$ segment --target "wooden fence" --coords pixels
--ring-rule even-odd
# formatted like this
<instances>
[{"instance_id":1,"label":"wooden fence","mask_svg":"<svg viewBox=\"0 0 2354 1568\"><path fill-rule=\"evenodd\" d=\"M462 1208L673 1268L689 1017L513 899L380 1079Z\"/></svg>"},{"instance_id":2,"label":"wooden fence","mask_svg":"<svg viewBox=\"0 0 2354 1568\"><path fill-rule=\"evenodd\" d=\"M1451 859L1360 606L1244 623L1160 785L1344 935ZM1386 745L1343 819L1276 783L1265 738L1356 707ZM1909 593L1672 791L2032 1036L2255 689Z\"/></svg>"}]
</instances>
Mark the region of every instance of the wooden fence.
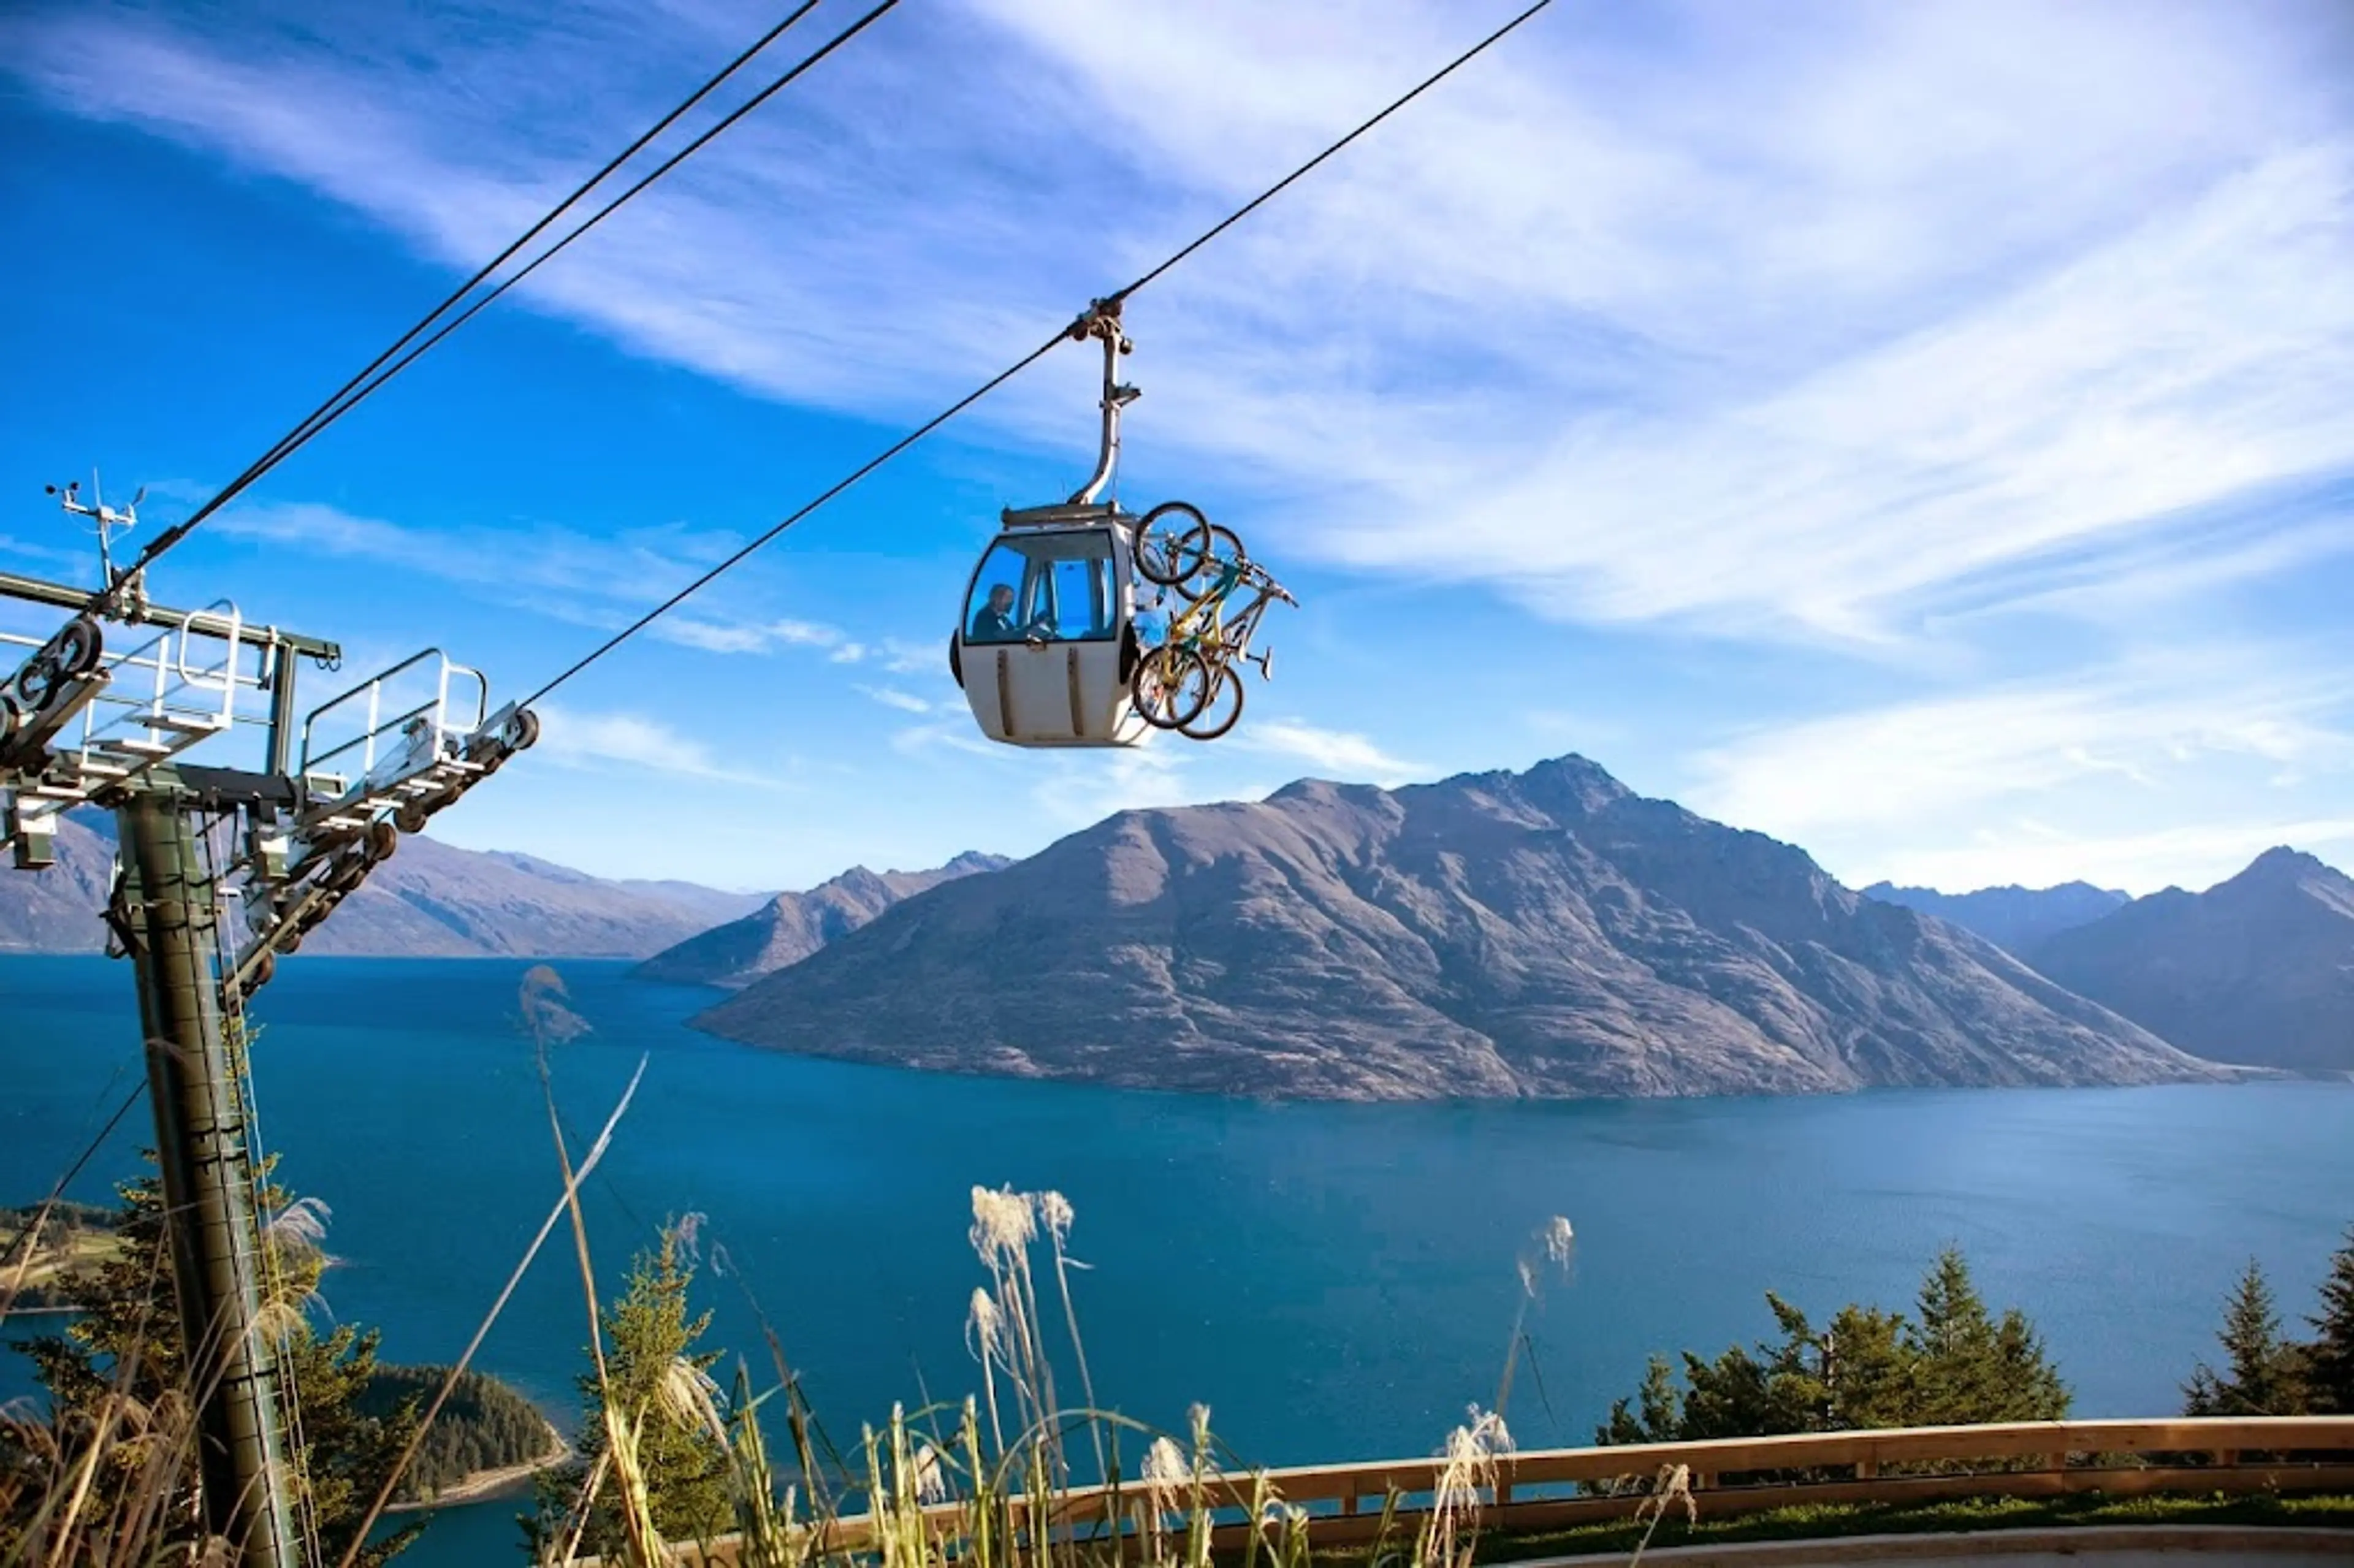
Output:
<instances>
[{"instance_id":1,"label":"wooden fence","mask_svg":"<svg viewBox=\"0 0 2354 1568\"><path fill-rule=\"evenodd\" d=\"M1699 1442L1526 1451L1498 1457L1495 1486L1479 1492L1481 1531L1537 1530L1631 1516L1638 1497L1666 1467L1684 1467L1696 1504L1707 1518L1807 1503L1890 1504L1976 1496L2041 1497L2094 1491L2109 1494L2354 1491L2354 1415L2338 1416L2048 1422L1854 1431ZM1308 1510L1312 1544L1333 1546L1373 1541L1391 1493L1399 1494L1394 1527L1408 1544L1440 1478L1443 1460L1426 1457L1267 1470L1263 1479L1281 1502ZM1210 1478L1209 1499L1219 1510L1215 1539L1221 1546L1241 1543L1257 1475L1227 1472ZM1056 1496L1048 1524L1104 1527L1112 1501L1108 1489L1084 1486ZM869 1519L858 1514L829 1523L826 1548L854 1552L872 1538ZM938 1531L956 1535L962 1505L944 1504L925 1510ZM1134 1519L1143 1495L1129 1482L1118 1499L1121 1516ZM712 1542L710 1568L735 1563L733 1541ZM699 1561L691 1546L679 1561Z\"/></svg>"}]
</instances>

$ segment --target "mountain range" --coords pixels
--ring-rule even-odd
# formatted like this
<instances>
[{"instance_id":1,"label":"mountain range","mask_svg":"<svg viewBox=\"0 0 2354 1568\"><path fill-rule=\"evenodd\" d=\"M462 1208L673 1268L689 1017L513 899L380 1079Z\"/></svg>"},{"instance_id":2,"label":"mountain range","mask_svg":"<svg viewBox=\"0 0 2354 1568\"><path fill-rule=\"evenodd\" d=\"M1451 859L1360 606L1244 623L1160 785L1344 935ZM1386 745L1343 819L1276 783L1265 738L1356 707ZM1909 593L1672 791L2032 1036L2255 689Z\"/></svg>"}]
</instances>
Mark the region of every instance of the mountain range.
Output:
<instances>
[{"instance_id":1,"label":"mountain range","mask_svg":"<svg viewBox=\"0 0 2354 1568\"><path fill-rule=\"evenodd\" d=\"M1009 858L968 851L938 868L917 872L875 872L860 865L807 892L780 894L755 912L691 938L641 963L632 972L642 979L737 989L804 959L827 944L866 924L893 905L947 881L1011 865Z\"/></svg>"},{"instance_id":2,"label":"mountain range","mask_svg":"<svg viewBox=\"0 0 2354 1568\"><path fill-rule=\"evenodd\" d=\"M2144 1024L2180 1047L2210 1059L2317 1073L2354 1072L2354 880L2308 854L2280 846L2266 852L2238 875L2197 895L2175 887L2129 903L2096 921L2046 936L2022 955L2050 978Z\"/></svg>"},{"instance_id":3,"label":"mountain range","mask_svg":"<svg viewBox=\"0 0 2354 1568\"><path fill-rule=\"evenodd\" d=\"M2354 882L2310 855L2278 848L2216 887L2135 898L2080 883L1955 895L1884 884L1850 893L1796 848L1633 795L1593 763L1568 757L1522 774L1478 774L1395 791L1305 780L1257 803L1119 814L1022 863L970 853L929 872L850 871L802 894L732 894L688 883L605 880L521 854L466 851L413 835L304 947L307 954L637 959L640 976L737 991L696 1019L706 1030L757 1044L865 1060L1257 1094L1352 1097L1769 1092L1917 1083L2144 1082L2210 1075L2214 1063L2326 1075L2354 1075ZM39 874L0 874L0 950L96 951L113 848L111 818L80 811L60 827L58 865Z\"/></svg>"},{"instance_id":4,"label":"mountain range","mask_svg":"<svg viewBox=\"0 0 2354 1568\"><path fill-rule=\"evenodd\" d=\"M2228 1076L1955 925L1843 889L1799 849L1634 794L1594 763L1571 756L1521 774L1482 773L1394 790L1307 780L1255 803L1122 812L993 874L954 880L908 900L698 1016L697 1026L748 1043L864 1061L1268 1097L1342 1098L1814 1092L1889 1085L2139 1084Z\"/></svg>"},{"instance_id":5,"label":"mountain range","mask_svg":"<svg viewBox=\"0 0 2354 1568\"><path fill-rule=\"evenodd\" d=\"M1913 908L1961 926L2020 957L2044 937L2096 921L2131 901L2129 895L2077 881L2033 891L2015 885L1953 895L1921 887L1899 887L1883 881L1861 889L1864 896Z\"/></svg>"},{"instance_id":6,"label":"mountain range","mask_svg":"<svg viewBox=\"0 0 2354 1568\"><path fill-rule=\"evenodd\" d=\"M728 893L683 882L606 880L515 853L464 851L423 835L411 835L304 941L303 953L341 956L642 958L763 906L768 895ZM98 951L106 936L101 918L115 851L111 819L102 813L74 812L58 825L56 865L37 874L0 871L0 950Z\"/></svg>"}]
</instances>

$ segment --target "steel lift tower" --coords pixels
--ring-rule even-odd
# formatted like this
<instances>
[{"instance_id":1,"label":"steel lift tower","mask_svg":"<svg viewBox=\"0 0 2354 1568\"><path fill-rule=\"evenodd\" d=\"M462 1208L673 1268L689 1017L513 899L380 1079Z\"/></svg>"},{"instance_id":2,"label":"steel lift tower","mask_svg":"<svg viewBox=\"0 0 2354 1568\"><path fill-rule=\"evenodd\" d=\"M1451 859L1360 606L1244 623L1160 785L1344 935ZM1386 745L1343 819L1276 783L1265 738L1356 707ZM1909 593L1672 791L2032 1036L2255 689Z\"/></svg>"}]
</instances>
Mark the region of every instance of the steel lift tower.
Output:
<instances>
[{"instance_id":1,"label":"steel lift tower","mask_svg":"<svg viewBox=\"0 0 2354 1568\"><path fill-rule=\"evenodd\" d=\"M129 958L136 980L186 1365L199 1414L204 1523L247 1568L300 1568L310 1557L297 1527L278 1346L257 1328L264 1265L242 1014L249 997L397 844L537 737L536 717L512 702L493 712L485 677L429 649L306 711L296 701L300 664L339 670L338 645L270 626L250 626L228 600L186 611L149 601L142 573L115 570L111 536L136 524L135 505L107 507L94 487L87 502L76 484L52 490L68 514L96 528L104 589L94 591L0 572L0 599L69 615L47 640L0 629L0 650L28 650L0 684L0 826L16 870L37 874L53 864L60 816L79 807L111 812L119 848L105 917L110 955Z\"/></svg>"}]
</instances>

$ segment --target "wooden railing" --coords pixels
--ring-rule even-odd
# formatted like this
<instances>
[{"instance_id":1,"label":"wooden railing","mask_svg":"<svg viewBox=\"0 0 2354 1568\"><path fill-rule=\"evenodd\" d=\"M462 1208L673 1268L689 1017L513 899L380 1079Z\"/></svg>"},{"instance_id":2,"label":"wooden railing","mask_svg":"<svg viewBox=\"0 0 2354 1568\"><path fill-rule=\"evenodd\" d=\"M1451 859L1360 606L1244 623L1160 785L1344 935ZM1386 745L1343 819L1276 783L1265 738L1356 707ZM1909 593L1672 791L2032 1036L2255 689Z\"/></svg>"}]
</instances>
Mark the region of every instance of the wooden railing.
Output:
<instances>
[{"instance_id":1,"label":"wooden railing","mask_svg":"<svg viewBox=\"0 0 2354 1568\"><path fill-rule=\"evenodd\" d=\"M1642 1492L1666 1467L1682 1467L1704 1517L1808 1503L1902 1503L1967 1496L2045 1497L2066 1493L2354 1491L2354 1415L2337 1416L2049 1422L1855 1431L1700 1442L1528 1451L1499 1457L1494 1488L1481 1489L1479 1525L1483 1531L1536 1530L1629 1516ZM1399 1494L1395 1527L1408 1540L1439 1481L1443 1461L1431 1457L1267 1470L1263 1481L1283 1502L1308 1510L1310 1541L1319 1547L1371 1542L1392 1492ZM1258 1476L1228 1471L1210 1478L1209 1499L1219 1510L1215 1539L1222 1545L1241 1542ZM1112 1500L1108 1489L1086 1486L1057 1496L1046 1523L1104 1529ZM870 1520L864 1514L833 1520L826 1527L826 1548L854 1552L872 1539ZM945 1504L925 1510L940 1531L955 1533L962 1505ZM1118 1499L1122 1518L1136 1519L1144 1498L1131 1482ZM711 1567L734 1563L733 1541L712 1542ZM690 1546L679 1561L699 1561Z\"/></svg>"}]
</instances>

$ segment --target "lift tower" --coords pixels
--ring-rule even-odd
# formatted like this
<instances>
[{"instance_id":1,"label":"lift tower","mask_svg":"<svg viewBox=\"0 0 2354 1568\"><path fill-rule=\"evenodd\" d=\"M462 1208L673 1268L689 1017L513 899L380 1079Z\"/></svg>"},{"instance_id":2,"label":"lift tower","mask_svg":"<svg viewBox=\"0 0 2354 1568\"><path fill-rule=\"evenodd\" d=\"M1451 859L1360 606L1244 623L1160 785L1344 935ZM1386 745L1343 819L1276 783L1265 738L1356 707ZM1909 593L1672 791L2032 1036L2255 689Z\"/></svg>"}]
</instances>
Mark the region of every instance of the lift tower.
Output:
<instances>
[{"instance_id":1,"label":"lift tower","mask_svg":"<svg viewBox=\"0 0 2354 1568\"><path fill-rule=\"evenodd\" d=\"M0 829L16 869L36 874L54 864L59 821L76 808L112 813L118 852L105 917L109 954L130 959L136 980L186 1373L197 1409L204 1525L248 1568L299 1568L307 1562L284 1414L290 1396L275 1344L258 1323L267 1272L243 1022L246 1000L398 842L536 738L535 716L513 703L491 712L485 677L429 649L304 712L295 699L299 664L340 669L337 644L247 621L228 600L187 611L149 601L142 575L113 568L111 535L136 524L135 509L81 500L78 483L50 492L99 534L101 590L0 573L0 600L71 613L47 640L0 628L0 650L29 650L0 685ZM257 767L227 766L241 750Z\"/></svg>"}]
</instances>

